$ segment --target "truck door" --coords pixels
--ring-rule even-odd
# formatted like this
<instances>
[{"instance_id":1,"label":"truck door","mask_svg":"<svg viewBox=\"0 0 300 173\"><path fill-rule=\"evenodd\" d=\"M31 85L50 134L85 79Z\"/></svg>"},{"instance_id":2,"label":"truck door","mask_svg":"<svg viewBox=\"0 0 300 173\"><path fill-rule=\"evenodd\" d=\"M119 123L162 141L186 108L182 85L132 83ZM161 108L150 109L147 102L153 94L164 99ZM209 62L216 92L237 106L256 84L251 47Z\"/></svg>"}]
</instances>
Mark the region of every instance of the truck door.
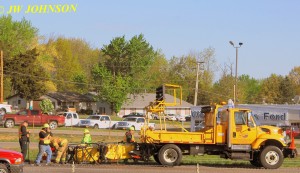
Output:
<instances>
[{"instance_id":1,"label":"truck door","mask_svg":"<svg viewBox=\"0 0 300 173\"><path fill-rule=\"evenodd\" d=\"M233 115L231 123L231 133L230 135L231 139L232 149L243 150L251 149L251 145L256 139L257 130L254 122L252 116L249 116L250 112L243 110L233 110Z\"/></svg>"},{"instance_id":2,"label":"truck door","mask_svg":"<svg viewBox=\"0 0 300 173\"><path fill-rule=\"evenodd\" d=\"M29 123L35 125L40 125L41 123L41 118L40 111L38 110L31 110L31 114L27 116L28 120Z\"/></svg>"},{"instance_id":3,"label":"truck door","mask_svg":"<svg viewBox=\"0 0 300 173\"><path fill-rule=\"evenodd\" d=\"M101 116L100 120L101 124L99 127L102 128L109 128L110 126L110 118L107 116Z\"/></svg>"}]
</instances>

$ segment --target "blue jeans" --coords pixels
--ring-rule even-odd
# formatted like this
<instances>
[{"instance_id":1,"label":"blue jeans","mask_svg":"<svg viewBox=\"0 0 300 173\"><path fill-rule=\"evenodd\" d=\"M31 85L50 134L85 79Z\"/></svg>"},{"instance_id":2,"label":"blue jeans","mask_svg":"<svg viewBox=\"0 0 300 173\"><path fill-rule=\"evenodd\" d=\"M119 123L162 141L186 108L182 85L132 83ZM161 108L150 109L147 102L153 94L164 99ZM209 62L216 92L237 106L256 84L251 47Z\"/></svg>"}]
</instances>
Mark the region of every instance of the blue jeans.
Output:
<instances>
[{"instance_id":1,"label":"blue jeans","mask_svg":"<svg viewBox=\"0 0 300 173\"><path fill-rule=\"evenodd\" d=\"M39 152L36 159L35 163L39 164L41 160L44 153L45 151L47 154L47 163L50 163L51 161L52 153L51 149L49 145L39 145Z\"/></svg>"}]
</instances>

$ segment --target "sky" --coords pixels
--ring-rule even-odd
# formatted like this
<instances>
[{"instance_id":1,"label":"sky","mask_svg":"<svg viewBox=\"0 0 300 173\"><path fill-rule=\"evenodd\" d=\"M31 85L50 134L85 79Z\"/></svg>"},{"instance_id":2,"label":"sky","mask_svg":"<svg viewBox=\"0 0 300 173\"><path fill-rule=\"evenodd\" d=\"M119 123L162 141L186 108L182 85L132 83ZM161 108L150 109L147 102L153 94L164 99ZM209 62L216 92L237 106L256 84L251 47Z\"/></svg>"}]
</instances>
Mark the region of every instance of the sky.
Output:
<instances>
[{"instance_id":1,"label":"sky","mask_svg":"<svg viewBox=\"0 0 300 173\"><path fill-rule=\"evenodd\" d=\"M155 50L159 50L169 59L173 56L179 57L187 55L191 52L200 52L209 47L215 48L216 69L223 67L225 63L235 66L236 51L228 41L232 41L237 45L242 42L242 47L238 49L238 75L246 74L259 80L268 77L272 74L286 75L296 66L300 66L300 0L294 0L200 0L78 0L28 0L24 1L10 0L0 0L0 15L8 15L11 7L22 7L19 12L10 13L14 20L21 20L23 17L31 22L33 26L39 29L39 34L47 37L56 36L63 36L69 38L82 38L95 48L101 48L109 43L114 37L125 36L128 41L134 35L143 34L148 42L153 46ZM40 9L42 5L60 6L61 12L37 13L35 9ZM69 12L62 13L63 5L66 12L69 5ZM216 79L222 70L217 70ZM72 5L76 10L70 10ZM26 13L28 7L32 10Z\"/></svg>"}]
</instances>

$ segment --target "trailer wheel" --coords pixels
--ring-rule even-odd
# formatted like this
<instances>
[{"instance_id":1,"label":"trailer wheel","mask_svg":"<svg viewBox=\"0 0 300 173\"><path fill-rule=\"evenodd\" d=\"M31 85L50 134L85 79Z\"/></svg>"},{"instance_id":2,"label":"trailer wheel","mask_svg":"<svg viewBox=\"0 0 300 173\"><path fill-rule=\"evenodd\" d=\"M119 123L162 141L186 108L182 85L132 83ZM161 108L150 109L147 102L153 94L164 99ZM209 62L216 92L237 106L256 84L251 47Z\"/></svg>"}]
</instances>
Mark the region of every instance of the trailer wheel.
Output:
<instances>
[{"instance_id":1,"label":"trailer wheel","mask_svg":"<svg viewBox=\"0 0 300 173\"><path fill-rule=\"evenodd\" d=\"M154 160L159 164L161 165L161 163L160 163L158 154L154 155L153 156Z\"/></svg>"},{"instance_id":2,"label":"trailer wheel","mask_svg":"<svg viewBox=\"0 0 300 173\"><path fill-rule=\"evenodd\" d=\"M269 169L276 169L280 167L282 165L283 161L283 154L281 150L278 147L274 146L266 146L261 153L259 159L260 157L260 162L264 168Z\"/></svg>"},{"instance_id":3,"label":"trailer wheel","mask_svg":"<svg viewBox=\"0 0 300 173\"><path fill-rule=\"evenodd\" d=\"M182 153L180 149L177 145L171 144L166 144L168 145L164 145L159 151L158 156L159 160L162 165L172 166L176 166L181 164L180 163L182 159Z\"/></svg>"}]
</instances>

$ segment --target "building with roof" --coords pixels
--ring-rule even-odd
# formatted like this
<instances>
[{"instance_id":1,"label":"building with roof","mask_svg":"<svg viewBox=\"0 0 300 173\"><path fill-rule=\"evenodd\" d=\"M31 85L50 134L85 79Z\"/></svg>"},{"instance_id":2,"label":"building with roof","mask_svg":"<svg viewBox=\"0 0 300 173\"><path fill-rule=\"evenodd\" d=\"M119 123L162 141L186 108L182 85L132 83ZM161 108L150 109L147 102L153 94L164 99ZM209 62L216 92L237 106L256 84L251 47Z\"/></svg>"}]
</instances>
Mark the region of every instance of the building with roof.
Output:
<instances>
[{"instance_id":1,"label":"building with roof","mask_svg":"<svg viewBox=\"0 0 300 173\"><path fill-rule=\"evenodd\" d=\"M122 107L119 113L120 118L121 117L124 115L126 115L133 112L136 112L144 114L146 113L145 107L149 105L150 103L155 101L156 95L155 93L143 93L145 94L133 95L129 95L129 97L125 104ZM182 101L182 104L177 106L172 106L166 107L165 112L167 114L173 114L186 115L190 115L191 111L190 112L190 107L193 106L193 105L185 101ZM166 94L165 95L165 101L169 103L174 102L174 98L172 95ZM180 103L180 99L176 98L176 103Z\"/></svg>"}]
</instances>

